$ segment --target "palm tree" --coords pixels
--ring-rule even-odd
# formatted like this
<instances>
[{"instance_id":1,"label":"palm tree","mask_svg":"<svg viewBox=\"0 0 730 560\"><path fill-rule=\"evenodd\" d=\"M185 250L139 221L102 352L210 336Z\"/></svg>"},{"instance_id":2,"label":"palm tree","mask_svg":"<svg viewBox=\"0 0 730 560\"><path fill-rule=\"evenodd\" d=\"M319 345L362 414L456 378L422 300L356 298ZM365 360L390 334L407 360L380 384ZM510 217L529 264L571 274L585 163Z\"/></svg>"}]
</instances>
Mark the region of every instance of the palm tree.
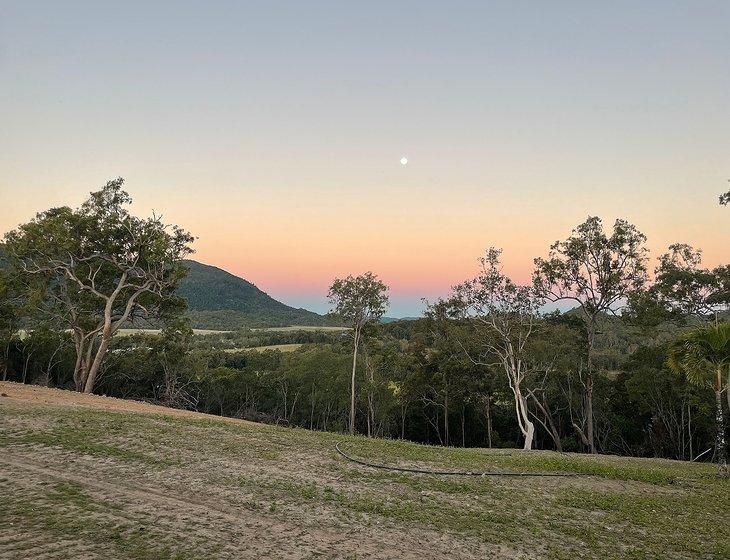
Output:
<instances>
[{"instance_id":1,"label":"palm tree","mask_svg":"<svg viewBox=\"0 0 730 560\"><path fill-rule=\"evenodd\" d=\"M684 374L691 383L698 385L714 385L716 401L716 455L718 462L718 477L728 477L728 469L725 445L725 430L721 395L723 391L728 391L727 382L723 388L723 373L730 369L730 322L721 322L697 328L680 336L671 346L669 352L668 365L673 371Z\"/></svg>"}]
</instances>

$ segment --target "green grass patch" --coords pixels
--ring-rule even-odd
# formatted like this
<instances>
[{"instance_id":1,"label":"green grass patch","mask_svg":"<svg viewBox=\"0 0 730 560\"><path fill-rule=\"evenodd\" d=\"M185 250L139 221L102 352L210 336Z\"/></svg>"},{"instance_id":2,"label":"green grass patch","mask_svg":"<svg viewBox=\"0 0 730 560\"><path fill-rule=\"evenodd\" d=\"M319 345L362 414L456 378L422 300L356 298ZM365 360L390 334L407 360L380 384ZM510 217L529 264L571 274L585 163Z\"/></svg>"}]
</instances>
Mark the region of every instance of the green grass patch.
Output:
<instances>
[{"instance_id":1,"label":"green grass patch","mask_svg":"<svg viewBox=\"0 0 730 560\"><path fill-rule=\"evenodd\" d=\"M0 445L18 448L17 452L37 455L48 464L59 456L43 449L62 448L66 468L74 469L74 455L114 459L120 463L103 461L103 476L111 477L115 471L130 478L125 484L158 485L181 498L212 499L240 515L273 516L282 521L301 524L302 532L313 522L348 532L352 527L387 527L396 534L418 528L420 535L502 545L527 556L576 560L582 558L730 558L730 544L726 538L730 505L730 482L715 479L713 465L645 459L505 450L443 448L412 443L219 420L53 407L4 405L1 413L10 421L0 423ZM149 515L136 519L129 502L103 502L84 486L64 482L40 486L23 495L14 491L12 475L1 477L0 510L10 512L8 519L57 537L77 534L126 558L171 558L215 557L215 545L228 546L231 527L220 520L204 519L211 529L211 542L203 543L179 528L177 533L157 530ZM437 476L377 470L351 463L336 453L333 445L340 440L346 453L376 463L436 469L475 471L575 473L589 476L558 478L520 478ZM122 463L141 464L154 469L125 468ZM82 462L93 477L93 459ZM115 524L106 523L109 515L124 518Z\"/></svg>"},{"instance_id":2,"label":"green grass patch","mask_svg":"<svg viewBox=\"0 0 730 560\"><path fill-rule=\"evenodd\" d=\"M95 517L95 513L101 512L118 511L121 507L106 502L96 501L79 487L64 483L53 486L46 494L30 498L0 494L0 509L3 513L4 522L32 532L43 532L60 540L70 538L82 542L105 556L120 557L132 560L198 560L208 556L190 554L184 546L176 547L165 543L167 537L156 529L151 519L139 519L134 523L123 518L117 518L117 524L111 524L104 518Z\"/></svg>"}]
</instances>

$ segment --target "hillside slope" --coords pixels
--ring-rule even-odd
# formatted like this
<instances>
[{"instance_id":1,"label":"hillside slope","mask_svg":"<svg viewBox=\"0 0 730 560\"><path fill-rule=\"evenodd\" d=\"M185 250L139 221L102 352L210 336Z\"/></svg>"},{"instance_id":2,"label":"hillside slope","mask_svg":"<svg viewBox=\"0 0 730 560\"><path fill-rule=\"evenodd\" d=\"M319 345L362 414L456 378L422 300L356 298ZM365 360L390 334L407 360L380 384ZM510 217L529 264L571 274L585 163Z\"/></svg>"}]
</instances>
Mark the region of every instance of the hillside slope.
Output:
<instances>
[{"instance_id":1,"label":"hillside slope","mask_svg":"<svg viewBox=\"0 0 730 560\"><path fill-rule=\"evenodd\" d=\"M191 260L187 260L188 274L179 287L178 294L187 300L189 312L194 328L228 329L246 326L282 326L295 325L316 326L332 324L328 318L307 310L290 307L276 300L246 280L214 266L204 264Z\"/></svg>"},{"instance_id":2,"label":"hillside slope","mask_svg":"<svg viewBox=\"0 0 730 560\"><path fill-rule=\"evenodd\" d=\"M0 559L160 559L349 558L425 560L447 558L728 558L730 545L726 538L730 484L714 478L712 465L671 461L514 450L445 448L257 424L99 396L0 382ZM413 467L478 471L580 473L592 476L523 478L430 476L378 470L348 462L333 449L338 441L349 454L374 462Z\"/></svg>"},{"instance_id":3,"label":"hillside slope","mask_svg":"<svg viewBox=\"0 0 730 560\"><path fill-rule=\"evenodd\" d=\"M194 328L226 330L244 327L274 327L295 325L302 326L329 326L338 324L331 319L308 310L299 308L294 308L276 300L246 280L219 268L192 260L185 261L189 271L176 292L188 301L188 313ZM7 265L4 245L0 242L0 268Z\"/></svg>"}]
</instances>

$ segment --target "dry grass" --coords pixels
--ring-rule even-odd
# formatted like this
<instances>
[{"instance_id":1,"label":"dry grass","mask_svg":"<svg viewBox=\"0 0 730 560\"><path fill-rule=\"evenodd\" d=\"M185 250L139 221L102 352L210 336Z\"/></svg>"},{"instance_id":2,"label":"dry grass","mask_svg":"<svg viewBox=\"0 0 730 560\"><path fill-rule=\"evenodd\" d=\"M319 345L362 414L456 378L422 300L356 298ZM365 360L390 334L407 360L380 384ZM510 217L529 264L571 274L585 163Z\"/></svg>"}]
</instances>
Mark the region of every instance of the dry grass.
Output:
<instances>
[{"instance_id":1,"label":"dry grass","mask_svg":"<svg viewBox=\"0 0 730 560\"><path fill-rule=\"evenodd\" d=\"M284 332L299 331L319 331L336 332L349 330L349 327L331 326L287 326L285 327L273 327L251 328L252 331Z\"/></svg>"},{"instance_id":2,"label":"dry grass","mask_svg":"<svg viewBox=\"0 0 730 560\"><path fill-rule=\"evenodd\" d=\"M277 350L283 352L293 352L297 350L304 345L300 343L290 343L288 344L282 344L262 346L239 348L235 348L225 349L225 351L229 353L233 353L247 351L256 351Z\"/></svg>"},{"instance_id":3,"label":"dry grass","mask_svg":"<svg viewBox=\"0 0 730 560\"><path fill-rule=\"evenodd\" d=\"M138 329L119 329L116 334L118 336L127 336L137 334L159 334L162 329L140 328ZM220 334L232 332L233 331L227 330L196 329L193 329L193 333L199 335L216 334Z\"/></svg>"},{"instance_id":4,"label":"dry grass","mask_svg":"<svg viewBox=\"0 0 730 560\"><path fill-rule=\"evenodd\" d=\"M8 384L0 385L0 438L0 558L416 558L728 558L730 553L727 537L730 485L713 478L713 466L666 461L505 450L450 449L269 426L95 396ZM575 472L590 475L570 478L465 478L402 474L361 467L343 460L332 447L341 440L349 453L381 463L475 470Z\"/></svg>"}]
</instances>

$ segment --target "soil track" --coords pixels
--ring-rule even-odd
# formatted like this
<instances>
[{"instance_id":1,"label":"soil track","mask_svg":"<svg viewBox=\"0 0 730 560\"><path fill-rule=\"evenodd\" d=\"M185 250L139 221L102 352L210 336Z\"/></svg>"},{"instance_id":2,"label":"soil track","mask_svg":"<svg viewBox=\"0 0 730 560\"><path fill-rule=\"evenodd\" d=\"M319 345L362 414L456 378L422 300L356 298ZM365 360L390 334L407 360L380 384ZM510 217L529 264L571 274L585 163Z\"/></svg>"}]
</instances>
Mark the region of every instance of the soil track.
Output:
<instances>
[{"instance_id":1,"label":"soil track","mask_svg":"<svg viewBox=\"0 0 730 560\"><path fill-rule=\"evenodd\" d=\"M144 402L90 394L85 394L67 390L8 382L0 382L0 399L6 399L17 402L26 402L31 404L54 405L91 408L119 412L127 412L147 414L157 414L170 416L222 420L234 423L251 423L244 420L210 415L198 412L176 409Z\"/></svg>"},{"instance_id":2,"label":"soil track","mask_svg":"<svg viewBox=\"0 0 730 560\"><path fill-rule=\"evenodd\" d=\"M454 538L426 529L413 528L405 532L393 524L378 522L359 525L341 521L330 511L309 507L301 509L283 503L281 513L257 505L257 482L265 489L282 476L289 481L302 466L301 458L293 457L268 466L268 471L244 457L219 460L201 450L200 456L186 456L185 468L147 469L100 457L74 453L43 445L16 445L0 449L0 495L33 503L43 511L47 505L56 510L69 506L61 520L27 518L0 525L0 559L61 559L155 558L159 556L122 545L123 554L102 543L103 538L72 531L46 530L45 522L63 526L64 520L88 523L94 533L118 532L125 543L135 543L136 531L155 529L155 543L165 551L178 550L178 557L161 551L159 558L275 558L290 559L319 558L428 559L445 558L456 552L458 557L501 558L528 557L501 546ZM265 429L254 423L115 398L2 382L0 388L0 429L11 434L44 429L58 407L212 420ZM82 493L84 502L95 504L80 512L70 500L49 499L49 491L57 488ZM230 487L227 480L234 476L255 477L253 486ZM310 458L314 463L330 460L313 451ZM24 409L33 415L30 423L17 414ZM180 540L187 544L180 553ZM166 449L157 448L162 457Z\"/></svg>"},{"instance_id":3,"label":"soil track","mask_svg":"<svg viewBox=\"0 0 730 560\"><path fill-rule=\"evenodd\" d=\"M96 500L109 503L133 504L138 515L161 515L156 522L164 525L167 532L180 536L185 533L192 533L199 537L220 542L222 546L215 556L233 558L299 558L325 554L337 550L336 555L388 559L394 551L393 543L379 535L361 535L354 539L348 533L309 527L305 530L299 525L237 509L203 496L187 496L183 498L149 487L128 484L118 480L93 480L10 454L5 454L0 459L3 470L12 477L43 484L61 481L80 486ZM58 543L37 537L34 533L24 533L21 528L20 538L10 541L0 539L0 559L32 558L41 560L63 557L109 558L105 555L97 556L92 545L84 547L84 543L74 543L74 556L62 556L69 551L59 550ZM423 558L423 553L400 549L398 553L401 558ZM108 518L107 513L106 523L118 523L130 520L126 515ZM23 557L13 545L21 540L32 546L23 551ZM186 522L192 517L205 519L205 524Z\"/></svg>"},{"instance_id":4,"label":"soil track","mask_svg":"<svg viewBox=\"0 0 730 560\"><path fill-rule=\"evenodd\" d=\"M716 537L727 531L728 487L713 478L711 465L603 456L594 457L536 451L443 448L280 427L162 407L153 404L0 381L0 560L121 559L159 560L219 559L403 559L628 558L727 558L730 548ZM581 468L595 468L595 476L562 478L446 477L384 471L346 461L333 448L341 440L352 455L376 463L424 469L579 472Z\"/></svg>"}]
</instances>

